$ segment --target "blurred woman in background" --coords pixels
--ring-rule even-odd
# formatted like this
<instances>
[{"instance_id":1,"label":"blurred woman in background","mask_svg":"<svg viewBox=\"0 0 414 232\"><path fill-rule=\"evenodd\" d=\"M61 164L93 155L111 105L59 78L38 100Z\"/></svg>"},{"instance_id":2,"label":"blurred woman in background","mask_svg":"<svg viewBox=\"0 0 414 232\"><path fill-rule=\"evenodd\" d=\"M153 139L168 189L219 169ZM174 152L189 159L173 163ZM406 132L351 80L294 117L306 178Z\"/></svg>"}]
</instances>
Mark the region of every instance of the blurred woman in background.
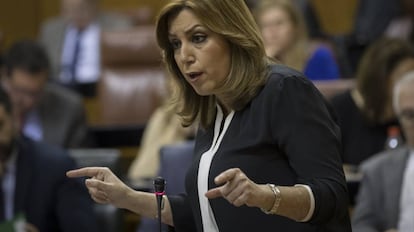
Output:
<instances>
[{"instance_id":1,"label":"blurred woman in background","mask_svg":"<svg viewBox=\"0 0 414 232\"><path fill-rule=\"evenodd\" d=\"M409 44L403 40L382 38L370 46L363 56L356 73L356 88L336 96L331 100L338 116L342 133L342 142L344 151L343 156L343 162L347 164L358 165L364 160L373 155L383 150L387 135L388 129L393 126L398 126L398 122L393 112L392 103L392 87L397 80L403 75L409 71L414 70L414 48Z\"/></svg>"},{"instance_id":2,"label":"blurred woman in background","mask_svg":"<svg viewBox=\"0 0 414 232\"><path fill-rule=\"evenodd\" d=\"M305 23L302 15L295 4L289 0L263 0L258 3L255 12L256 20L260 28L263 38L267 55L280 61L286 65L302 71L310 80L327 80L338 79L340 76L340 71L331 48L323 43L309 40Z\"/></svg>"}]
</instances>

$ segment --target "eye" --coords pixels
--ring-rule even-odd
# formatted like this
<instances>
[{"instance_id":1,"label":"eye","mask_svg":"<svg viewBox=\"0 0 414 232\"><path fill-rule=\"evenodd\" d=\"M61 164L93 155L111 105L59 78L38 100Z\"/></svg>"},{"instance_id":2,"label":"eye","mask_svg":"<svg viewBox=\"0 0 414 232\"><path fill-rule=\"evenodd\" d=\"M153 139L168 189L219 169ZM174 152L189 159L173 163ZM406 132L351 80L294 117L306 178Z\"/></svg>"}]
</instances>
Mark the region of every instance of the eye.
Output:
<instances>
[{"instance_id":1,"label":"eye","mask_svg":"<svg viewBox=\"0 0 414 232\"><path fill-rule=\"evenodd\" d=\"M180 48L181 46L181 42L177 39L171 39L170 41L171 47L175 50Z\"/></svg>"},{"instance_id":2,"label":"eye","mask_svg":"<svg viewBox=\"0 0 414 232\"><path fill-rule=\"evenodd\" d=\"M192 41L192 42L197 43L201 43L205 41L207 37L206 35L202 34L195 34L194 36L193 34Z\"/></svg>"}]
</instances>

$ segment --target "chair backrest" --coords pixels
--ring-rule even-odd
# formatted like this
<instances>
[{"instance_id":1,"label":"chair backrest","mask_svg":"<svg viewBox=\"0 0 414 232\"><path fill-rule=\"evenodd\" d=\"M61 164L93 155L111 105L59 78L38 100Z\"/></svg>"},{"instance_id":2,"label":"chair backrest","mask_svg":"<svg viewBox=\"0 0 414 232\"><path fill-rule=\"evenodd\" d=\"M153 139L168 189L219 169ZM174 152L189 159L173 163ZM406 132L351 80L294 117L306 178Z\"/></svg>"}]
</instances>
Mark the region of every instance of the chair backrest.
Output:
<instances>
[{"instance_id":1,"label":"chair backrest","mask_svg":"<svg viewBox=\"0 0 414 232\"><path fill-rule=\"evenodd\" d=\"M315 81L313 82L318 89L327 100L329 100L334 96L344 92L354 87L355 83L355 79L338 79L340 80L324 81Z\"/></svg>"},{"instance_id":2,"label":"chair backrest","mask_svg":"<svg viewBox=\"0 0 414 232\"><path fill-rule=\"evenodd\" d=\"M143 25L134 27L132 29L122 30L111 30L103 31L101 37L101 56L102 68L128 68L139 66L160 66L162 58L160 50L156 42L155 33L155 27L152 25Z\"/></svg>"},{"instance_id":3,"label":"chair backrest","mask_svg":"<svg viewBox=\"0 0 414 232\"><path fill-rule=\"evenodd\" d=\"M118 166L120 157L120 151L116 149L89 148L83 149L70 149L69 154L76 162L79 168L80 167L97 166L110 168L115 174L118 170Z\"/></svg>"},{"instance_id":4,"label":"chair backrest","mask_svg":"<svg viewBox=\"0 0 414 232\"><path fill-rule=\"evenodd\" d=\"M115 11L118 13L124 16L130 20L134 26L136 26L149 25L154 23L155 13L156 13L154 8L147 5L143 5L136 8L134 6L133 8L129 7L126 9L122 9Z\"/></svg>"},{"instance_id":5,"label":"chair backrest","mask_svg":"<svg viewBox=\"0 0 414 232\"><path fill-rule=\"evenodd\" d=\"M182 143L170 145L167 145L161 148L160 153L160 168L159 175L163 177L166 181L166 190L165 188L167 194L176 194L185 192L184 181L185 183L185 176L193 158L194 146L194 141L193 140L189 141L186 141Z\"/></svg>"},{"instance_id":6,"label":"chair backrest","mask_svg":"<svg viewBox=\"0 0 414 232\"><path fill-rule=\"evenodd\" d=\"M141 26L128 30L106 31L102 32L101 46L102 58L102 75L98 84L98 115L97 124L102 125L138 125L145 124L155 109L161 104L165 94L166 87L164 70L161 63L161 53L155 41L154 26L148 25L146 26Z\"/></svg>"},{"instance_id":7,"label":"chair backrest","mask_svg":"<svg viewBox=\"0 0 414 232\"><path fill-rule=\"evenodd\" d=\"M131 70L127 71L105 70L98 86L98 110L99 114L98 125L118 126L127 125L139 125L146 124L150 117L157 107L161 105L164 97L165 86L164 79L164 74L162 70L158 68L145 68L141 69Z\"/></svg>"},{"instance_id":8,"label":"chair backrest","mask_svg":"<svg viewBox=\"0 0 414 232\"><path fill-rule=\"evenodd\" d=\"M110 168L114 173L118 173L118 165L120 157L120 152L116 149L70 149L69 154L76 162L79 168L80 167L97 166ZM104 232L112 232L121 231L122 227L122 213L119 209L112 205L104 205L95 203L94 210L97 216L99 228L99 231Z\"/></svg>"},{"instance_id":9,"label":"chair backrest","mask_svg":"<svg viewBox=\"0 0 414 232\"><path fill-rule=\"evenodd\" d=\"M193 158L194 145L194 141L192 140L190 141L186 141L181 143L163 146L160 151L160 166L159 175L163 177L166 181L166 185L165 190L166 194L177 194L185 192L185 187L184 182L186 173L190 165ZM146 218L142 218L142 219L138 227L137 232L152 232L158 230L158 221L153 219ZM163 224L162 230L163 232L170 231L175 231Z\"/></svg>"}]
</instances>

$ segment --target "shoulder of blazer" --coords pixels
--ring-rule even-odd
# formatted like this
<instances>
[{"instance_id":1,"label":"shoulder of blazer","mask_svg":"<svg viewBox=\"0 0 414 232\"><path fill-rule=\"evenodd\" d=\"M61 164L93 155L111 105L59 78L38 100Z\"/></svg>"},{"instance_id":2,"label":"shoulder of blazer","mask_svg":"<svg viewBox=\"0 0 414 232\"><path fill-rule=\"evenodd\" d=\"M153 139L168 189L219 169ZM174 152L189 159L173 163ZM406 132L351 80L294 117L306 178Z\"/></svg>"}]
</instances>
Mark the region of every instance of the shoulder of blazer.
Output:
<instances>
[{"instance_id":1,"label":"shoulder of blazer","mask_svg":"<svg viewBox=\"0 0 414 232\"><path fill-rule=\"evenodd\" d=\"M377 169L389 168L392 169L396 167L394 166L400 166L405 167L406 162L408 158L409 152L409 151L408 147L404 146L402 147L397 149L384 151L375 155L362 163L361 166L361 170L365 172L369 172L373 171Z\"/></svg>"}]
</instances>

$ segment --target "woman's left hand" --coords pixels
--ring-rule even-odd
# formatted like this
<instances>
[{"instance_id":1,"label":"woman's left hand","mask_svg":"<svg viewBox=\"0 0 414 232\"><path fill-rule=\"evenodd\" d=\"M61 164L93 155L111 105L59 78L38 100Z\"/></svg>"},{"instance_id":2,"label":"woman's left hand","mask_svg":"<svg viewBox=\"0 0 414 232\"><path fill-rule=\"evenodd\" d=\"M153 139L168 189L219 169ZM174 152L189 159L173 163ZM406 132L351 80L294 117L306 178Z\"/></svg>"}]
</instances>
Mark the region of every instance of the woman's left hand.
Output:
<instances>
[{"instance_id":1,"label":"woman's left hand","mask_svg":"<svg viewBox=\"0 0 414 232\"><path fill-rule=\"evenodd\" d=\"M220 186L209 190L205 195L207 198L212 199L219 197L222 197L232 204L238 207L244 205L251 207L260 207L264 206L269 205L268 200L268 196L272 197L272 193L270 189L265 185L259 185L250 180L239 168L233 168L225 171L218 175L215 179L215 183Z\"/></svg>"}]
</instances>

